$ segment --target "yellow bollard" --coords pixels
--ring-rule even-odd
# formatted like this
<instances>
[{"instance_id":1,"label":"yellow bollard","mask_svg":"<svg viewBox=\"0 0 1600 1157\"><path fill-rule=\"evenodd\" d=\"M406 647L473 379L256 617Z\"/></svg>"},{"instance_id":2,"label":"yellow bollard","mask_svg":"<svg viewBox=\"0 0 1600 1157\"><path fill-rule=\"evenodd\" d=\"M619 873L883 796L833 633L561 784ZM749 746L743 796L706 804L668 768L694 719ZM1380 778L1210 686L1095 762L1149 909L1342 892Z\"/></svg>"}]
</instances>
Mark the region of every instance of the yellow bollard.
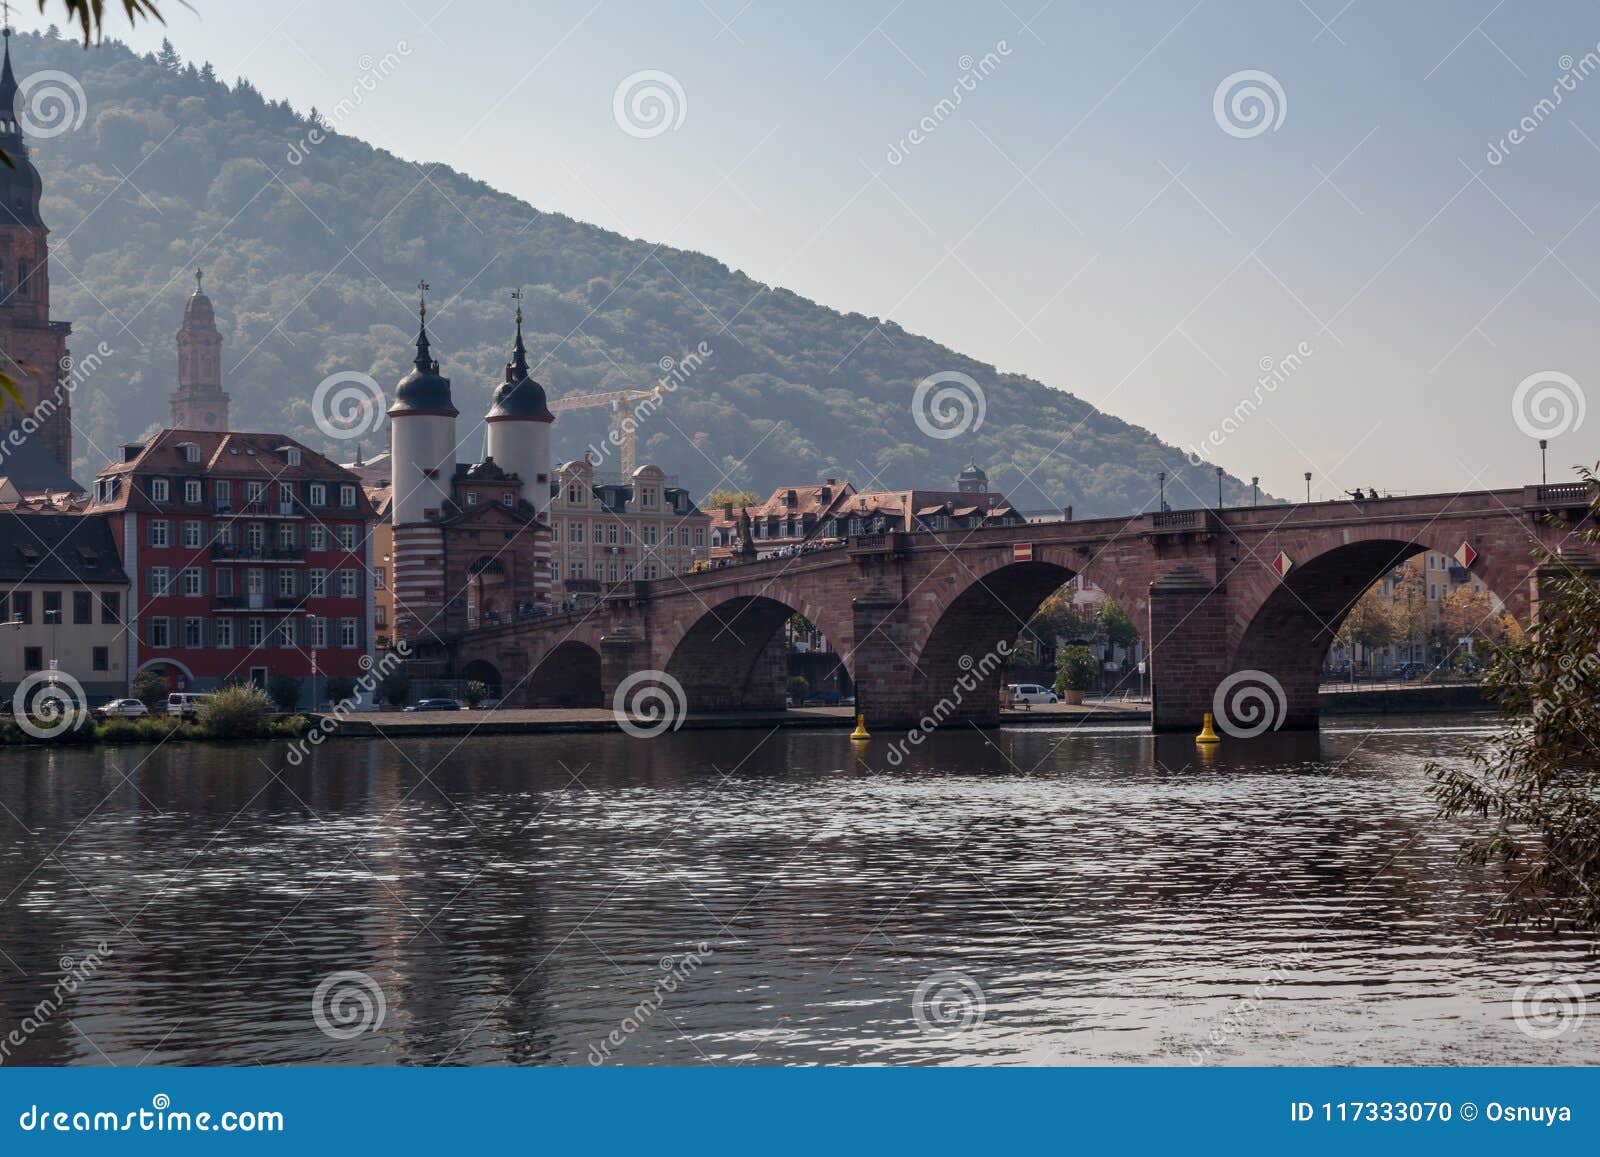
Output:
<instances>
[{"instance_id":1,"label":"yellow bollard","mask_svg":"<svg viewBox=\"0 0 1600 1157\"><path fill-rule=\"evenodd\" d=\"M849 737L852 742L864 742L870 740L871 737L866 727L864 714L858 713L856 717L856 725L854 730Z\"/></svg>"},{"instance_id":2,"label":"yellow bollard","mask_svg":"<svg viewBox=\"0 0 1600 1157\"><path fill-rule=\"evenodd\" d=\"M1204 714L1201 732L1195 738L1196 744L1213 744L1221 742L1221 738L1214 729L1213 714L1208 712Z\"/></svg>"}]
</instances>

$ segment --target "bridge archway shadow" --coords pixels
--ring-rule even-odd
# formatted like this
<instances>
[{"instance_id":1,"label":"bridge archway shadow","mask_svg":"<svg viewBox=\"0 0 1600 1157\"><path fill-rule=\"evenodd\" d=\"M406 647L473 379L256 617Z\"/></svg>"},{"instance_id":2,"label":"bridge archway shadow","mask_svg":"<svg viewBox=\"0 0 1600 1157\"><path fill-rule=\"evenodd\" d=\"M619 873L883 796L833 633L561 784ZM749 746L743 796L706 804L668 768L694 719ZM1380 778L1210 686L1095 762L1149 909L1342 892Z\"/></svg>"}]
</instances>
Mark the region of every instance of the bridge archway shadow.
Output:
<instances>
[{"instance_id":1,"label":"bridge archway shadow","mask_svg":"<svg viewBox=\"0 0 1600 1157\"><path fill-rule=\"evenodd\" d=\"M784 709L787 678L787 649L783 626L797 611L788 604L767 596L737 596L708 609L685 632L669 655L664 671L683 687L689 712Z\"/></svg>"},{"instance_id":2,"label":"bridge archway shadow","mask_svg":"<svg viewBox=\"0 0 1600 1157\"><path fill-rule=\"evenodd\" d=\"M999 721L999 692L1006 666L998 645L1012 643L1048 597L1076 576L1076 572L1053 562L1034 561L1006 564L974 580L948 604L935 623L916 659L917 700L937 708L946 722L953 720L984 725Z\"/></svg>"},{"instance_id":3,"label":"bridge archway shadow","mask_svg":"<svg viewBox=\"0 0 1600 1157\"><path fill-rule=\"evenodd\" d=\"M462 671L462 679L468 682L476 681L484 684L488 689L489 697L498 698L504 693L504 684L499 669L487 660L477 659L465 665Z\"/></svg>"},{"instance_id":4,"label":"bridge archway shadow","mask_svg":"<svg viewBox=\"0 0 1600 1157\"><path fill-rule=\"evenodd\" d=\"M605 705L602 684L602 666L600 653L587 643L569 639L553 648L535 667L528 677L523 698L530 707L601 707Z\"/></svg>"}]
</instances>

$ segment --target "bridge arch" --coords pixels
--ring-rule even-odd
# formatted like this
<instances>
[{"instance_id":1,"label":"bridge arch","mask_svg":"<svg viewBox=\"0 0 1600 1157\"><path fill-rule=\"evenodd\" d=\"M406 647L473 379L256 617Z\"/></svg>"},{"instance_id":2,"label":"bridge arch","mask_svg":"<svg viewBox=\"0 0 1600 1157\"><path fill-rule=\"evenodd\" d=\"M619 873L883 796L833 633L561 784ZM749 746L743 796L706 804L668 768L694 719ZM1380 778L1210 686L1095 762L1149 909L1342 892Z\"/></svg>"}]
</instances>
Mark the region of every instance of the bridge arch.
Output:
<instances>
[{"instance_id":1,"label":"bridge arch","mask_svg":"<svg viewBox=\"0 0 1600 1157\"><path fill-rule=\"evenodd\" d=\"M1281 548L1293 564L1281 578L1266 562L1251 558L1240 570L1234 604L1239 634L1228 665L1228 677L1240 680L1240 687L1255 682L1255 672L1268 676L1282 688L1283 728L1316 728L1319 686L1326 656L1347 616L1370 587L1419 554L1454 555L1463 541L1459 527L1450 532L1395 533L1397 528L1378 525L1342 534L1337 540L1284 542ZM1528 620L1533 562L1526 544L1499 550L1492 541L1484 541L1469 572L1521 623Z\"/></svg>"},{"instance_id":2,"label":"bridge arch","mask_svg":"<svg viewBox=\"0 0 1600 1157\"><path fill-rule=\"evenodd\" d=\"M1142 635L1146 632L1147 595L1111 569L1097 567L1079 551L1045 547L1030 561L1014 562L1009 550L976 565L969 561L930 581L945 586L949 597L934 600L927 631L914 657L918 700L926 704L941 704L946 718L984 723L998 720L999 692L1004 673L999 646L1012 643L1049 596L1079 575L1104 590L1129 615Z\"/></svg>"},{"instance_id":3,"label":"bridge arch","mask_svg":"<svg viewBox=\"0 0 1600 1157\"><path fill-rule=\"evenodd\" d=\"M852 675L848 606L820 608L771 583L745 589L747 584L721 593L721 597L696 608L700 613L674 625L656 656L664 659L663 670L683 687L690 711L777 710L784 709L788 665L783 627L789 619L799 614L824 635L848 675Z\"/></svg>"},{"instance_id":4,"label":"bridge arch","mask_svg":"<svg viewBox=\"0 0 1600 1157\"><path fill-rule=\"evenodd\" d=\"M504 694L505 685L499 668L486 659L478 658L467 663L463 666L461 674L464 680L481 682L488 688L489 696L497 699Z\"/></svg>"}]
</instances>

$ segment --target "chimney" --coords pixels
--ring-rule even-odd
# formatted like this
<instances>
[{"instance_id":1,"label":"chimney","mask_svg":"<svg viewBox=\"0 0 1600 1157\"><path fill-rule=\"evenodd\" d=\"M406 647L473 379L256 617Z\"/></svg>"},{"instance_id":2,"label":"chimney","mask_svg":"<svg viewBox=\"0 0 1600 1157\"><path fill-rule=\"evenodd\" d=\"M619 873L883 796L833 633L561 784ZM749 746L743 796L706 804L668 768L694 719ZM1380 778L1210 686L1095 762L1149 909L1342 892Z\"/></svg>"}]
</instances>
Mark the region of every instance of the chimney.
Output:
<instances>
[{"instance_id":1,"label":"chimney","mask_svg":"<svg viewBox=\"0 0 1600 1157\"><path fill-rule=\"evenodd\" d=\"M733 506L731 501L724 504L723 513L724 518L729 521L732 521L733 517Z\"/></svg>"}]
</instances>

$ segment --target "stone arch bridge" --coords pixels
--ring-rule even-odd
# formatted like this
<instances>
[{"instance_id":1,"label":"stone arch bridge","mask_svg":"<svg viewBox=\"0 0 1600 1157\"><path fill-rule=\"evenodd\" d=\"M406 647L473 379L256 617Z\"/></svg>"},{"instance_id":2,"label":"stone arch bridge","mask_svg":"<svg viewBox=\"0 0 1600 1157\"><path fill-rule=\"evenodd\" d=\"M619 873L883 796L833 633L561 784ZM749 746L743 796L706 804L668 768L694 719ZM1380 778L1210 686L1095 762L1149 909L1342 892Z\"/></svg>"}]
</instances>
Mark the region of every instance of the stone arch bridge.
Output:
<instances>
[{"instance_id":1,"label":"stone arch bridge","mask_svg":"<svg viewBox=\"0 0 1600 1157\"><path fill-rule=\"evenodd\" d=\"M996 647L1013 639L1047 596L1078 574L1107 591L1141 628L1149 655L1154 729L1194 730L1223 682L1245 671L1281 686L1282 726L1316 727L1319 673L1328 648L1351 605L1369 585L1412 556L1428 550L1469 559L1469 569L1523 622L1536 615L1540 548L1562 553L1561 566L1597 567L1571 531L1585 518L1591 489L1578 483L1441 495L1171 512L953 532L859 536L835 548L659 580L621 584L585 611L489 627L415 646L419 671L482 679L501 687L507 704L607 705L623 680L638 672L663 671L682 684L690 712L782 709L785 691L784 621L801 613L828 637L856 684L859 708L874 727L908 727L931 712L943 721L997 722L1002 671Z\"/></svg>"}]
</instances>

